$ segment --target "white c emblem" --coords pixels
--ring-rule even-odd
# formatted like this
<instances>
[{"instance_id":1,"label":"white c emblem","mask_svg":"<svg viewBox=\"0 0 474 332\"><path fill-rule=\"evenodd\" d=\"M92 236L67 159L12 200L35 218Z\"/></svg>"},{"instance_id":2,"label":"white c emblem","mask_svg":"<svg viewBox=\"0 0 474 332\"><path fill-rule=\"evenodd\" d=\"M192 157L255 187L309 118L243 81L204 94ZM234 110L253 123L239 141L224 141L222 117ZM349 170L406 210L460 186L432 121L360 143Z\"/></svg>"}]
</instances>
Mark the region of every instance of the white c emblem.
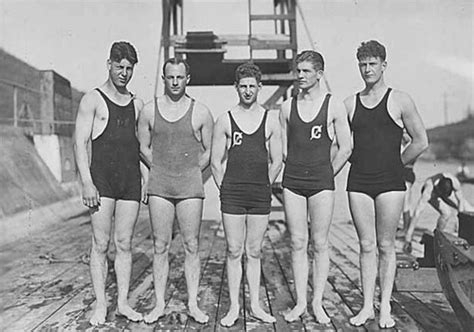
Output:
<instances>
[{"instance_id":1,"label":"white c emblem","mask_svg":"<svg viewBox=\"0 0 474 332\"><path fill-rule=\"evenodd\" d=\"M234 132L233 135L233 142L232 146L241 145L242 143L242 132Z\"/></svg>"},{"instance_id":2,"label":"white c emblem","mask_svg":"<svg viewBox=\"0 0 474 332\"><path fill-rule=\"evenodd\" d=\"M321 136L322 129L322 125L316 125L311 128L311 133L310 140L317 139L319 139Z\"/></svg>"}]
</instances>

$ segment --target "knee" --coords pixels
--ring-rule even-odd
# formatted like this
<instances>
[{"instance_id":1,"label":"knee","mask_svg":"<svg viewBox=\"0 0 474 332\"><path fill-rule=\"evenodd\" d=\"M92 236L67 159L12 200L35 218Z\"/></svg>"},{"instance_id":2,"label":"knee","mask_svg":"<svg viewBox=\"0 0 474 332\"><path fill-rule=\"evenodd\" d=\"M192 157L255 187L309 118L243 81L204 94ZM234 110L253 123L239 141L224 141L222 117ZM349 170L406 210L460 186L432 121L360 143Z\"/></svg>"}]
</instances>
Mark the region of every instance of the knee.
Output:
<instances>
[{"instance_id":1,"label":"knee","mask_svg":"<svg viewBox=\"0 0 474 332\"><path fill-rule=\"evenodd\" d=\"M241 257L243 253L243 245L228 245L227 248L227 258L230 260L239 260Z\"/></svg>"},{"instance_id":2,"label":"knee","mask_svg":"<svg viewBox=\"0 0 474 332\"><path fill-rule=\"evenodd\" d=\"M131 238L121 237L119 237L115 239L115 242L116 250L122 252L130 252L131 250Z\"/></svg>"},{"instance_id":3,"label":"knee","mask_svg":"<svg viewBox=\"0 0 474 332\"><path fill-rule=\"evenodd\" d=\"M323 253L328 251L329 247L328 241L316 240L314 240L312 245L315 253Z\"/></svg>"},{"instance_id":4,"label":"knee","mask_svg":"<svg viewBox=\"0 0 474 332\"><path fill-rule=\"evenodd\" d=\"M198 253L199 246L198 245L198 239L195 237L191 237L193 238L186 239L183 241L184 245L184 249L186 254L189 255L197 255Z\"/></svg>"},{"instance_id":5,"label":"knee","mask_svg":"<svg viewBox=\"0 0 474 332\"><path fill-rule=\"evenodd\" d=\"M380 254L383 255L391 254L391 253L395 252L395 245L394 241L387 240L383 240L379 242L378 249Z\"/></svg>"},{"instance_id":6,"label":"knee","mask_svg":"<svg viewBox=\"0 0 474 332\"><path fill-rule=\"evenodd\" d=\"M100 254L106 254L107 252L110 238L107 236L101 237L93 236L92 239L92 250L97 253Z\"/></svg>"},{"instance_id":7,"label":"knee","mask_svg":"<svg viewBox=\"0 0 474 332\"><path fill-rule=\"evenodd\" d=\"M246 254L247 258L254 259L261 259L261 257L262 251L260 247L256 246L247 246L246 250Z\"/></svg>"},{"instance_id":8,"label":"knee","mask_svg":"<svg viewBox=\"0 0 474 332\"><path fill-rule=\"evenodd\" d=\"M154 254L158 255L162 255L168 253L170 245L170 241L155 239L154 242Z\"/></svg>"},{"instance_id":9,"label":"knee","mask_svg":"<svg viewBox=\"0 0 474 332\"><path fill-rule=\"evenodd\" d=\"M300 252L305 251L307 250L308 242L308 237L303 235L296 235L296 234L291 237L291 248L293 252Z\"/></svg>"},{"instance_id":10,"label":"knee","mask_svg":"<svg viewBox=\"0 0 474 332\"><path fill-rule=\"evenodd\" d=\"M361 240L360 243L360 249L361 253L365 253L366 254L370 253L374 253L376 249L376 244L374 240Z\"/></svg>"}]
</instances>

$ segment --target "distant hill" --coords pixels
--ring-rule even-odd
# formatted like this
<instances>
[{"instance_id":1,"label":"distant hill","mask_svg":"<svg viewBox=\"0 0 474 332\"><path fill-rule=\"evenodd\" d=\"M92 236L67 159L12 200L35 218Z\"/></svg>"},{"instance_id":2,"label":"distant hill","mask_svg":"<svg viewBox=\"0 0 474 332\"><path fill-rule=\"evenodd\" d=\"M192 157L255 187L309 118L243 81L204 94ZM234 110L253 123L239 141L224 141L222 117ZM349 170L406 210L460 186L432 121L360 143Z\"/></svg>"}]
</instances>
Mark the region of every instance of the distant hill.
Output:
<instances>
[{"instance_id":1,"label":"distant hill","mask_svg":"<svg viewBox=\"0 0 474 332\"><path fill-rule=\"evenodd\" d=\"M422 156L431 159L449 159L470 160L474 160L474 116L469 116L469 117L459 122L437 127L427 130L430 146L427 152Z\"/></svg>"}]
</instances>

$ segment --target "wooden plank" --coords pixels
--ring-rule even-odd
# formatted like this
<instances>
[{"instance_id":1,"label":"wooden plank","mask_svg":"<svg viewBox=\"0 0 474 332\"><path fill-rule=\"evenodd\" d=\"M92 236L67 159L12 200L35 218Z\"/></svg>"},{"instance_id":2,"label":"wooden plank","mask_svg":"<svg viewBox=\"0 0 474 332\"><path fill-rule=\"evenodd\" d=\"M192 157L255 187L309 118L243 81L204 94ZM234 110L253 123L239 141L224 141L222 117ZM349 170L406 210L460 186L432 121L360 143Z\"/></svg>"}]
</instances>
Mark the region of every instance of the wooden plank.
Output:
<instances>
[{"instance_id":1,"label":"wooden plank","mask_svg":"<svg viewBox=\"0 0 474 332\"><path fill-rule=\"evenodd\" d=\"M276 331L294 331L303 330L303 324L299 321L288 323L283 317L283 312L291 308L295 305L295 300L285 277L284 270L276 252L277 248L275 248L279 243L280 234L277 230L270 229L267 233L264 245L265 258L262 262L262 277L265 282L273 314L277 321L276 324Z\"/></svg>"},{"instance_id":2,"label":"wooden plank","mask_svg":"<svg viewBox=\"0 0 474 332\"><path fill-rule=\"evenodd\" d=\"M254 14L250 15L250 21L254 21L271 20L295 20L296 18L295 14L294 13L292 14Z\"/></svg>"},{"instance_id":3,"label":"wooden plank","mask_svg":"<svg viewBox=\"0 0 474 332\"><path fill-rule=\"evenodd\" d=\"M217 313L217 305L219 297L219 293L222 282L221 276L225 267L225 241L223 237L217 236L219 224L214 222L207 233L212 234L212 238L208 235L200 241L209 241L211 244L211 249L208 253L207 257L203 258L205 265L201 272L201 276L199 296L200 299L199 304L201 309L209 315L209 322L204 326L192 320L188 320L186 327L186 329L195 329L214 330L219 323L216 321Z\"/></svg>"},{"instance_id":4,"label":"wooden plank","mask_svg":"<svg viewBox=\"0 0 474 332\"><path fill-rule=\"evenodd\" d=\"M286 81L291 82L295 80L296 80L296 76L292 73L277 73L275 74L262 74L262 80L263 82L268 81Z\"/></svg>"},{"instance_id":5,"label":"wooden plank","mask_svg":"<svg viewBox=\"0 0 474 332\"><path fill-rule=\"evenodd\" d=\"M64 303L58 310L54 311L39 325L43 328L57 326L79 329L89 326L88 320L90 313L91 307L95 299L89 274L87 270L88 278L81 291L75 294ZM152 244L146 231L139 230L138 234L140 237L134 240L133 246L132 273L130 283L132 291L134 283L152 263L146 253L152 249ZM116 295L116 289L115 276L111 273L114 265L109 262L109 272L106 284L106 295L111 301L108 307L108 315L107 317L108 325L113 326L118 324L123 326L126 322L125 317L111 323L111 319L115 321ZM143 229L149 228L149 224L144 218L139 221L143 224Z\"/></svg>"},{"instance_id":6,"label":"wooden plank","mask_svg":"<svg viewBox=\"0 0 474 332\"><path fill-rule=\"evenodd\" d=\"M29 319L28 317L37 316L36 312L42 311L44 306L55 306L60 299L69 291L74 291L79 285L70 286L73 279L77 279L77 271L87 270L87 265L80 262L79 256L87 251L88 244L84 242L84 238L90 234L87 227L83 227L85 218L76 218L56 227L57 231L45 232L49 235L46 241L45 233L41 233L25 242L20 241L18 246L7 251L16 253L10 259L17 262L17 266L10 265L9 276L5 276L6 286L2 297L9 307L5 307L2 316L5 326L12 324L18 324ZM46 253L50 252L77 259L76 263L56 263L50 264L38 257L41 252ZM57 246L63 243L63 248Z\"/></svg>"},{"instance_id":7,"label":"wooden plank","mask_svg":"<svg viewBox=\"0 0 474 332\"><path fill-rule=\"evenodd\" d=\"M248 46L250 43L250 34L220 34L217 41L225 42L229 46ZM268 40L286 42L290 42L290 36L283 34L252 34L251 38L258 40ZM182 45L186 42L186 37L183 35L174 35L170 37L171 46L175 47Z\"/></svg>"},{"instance_id":8,"label":"wooden plank","mask_svg":"<svg viewBox=\"0 0 474 332\"><path fill-rule=\"evenodd\" d=\"M423 313L420 315L426 315L432 321L439 326L446 326L446 322L444 322L430 311L427 307L422 305L422 303L418 303L417 309L412 308L416 302L406 296L399 296L400 293L392 292L392 313L397 324L397 328L412 330L416 330L420 328L417 323L425 330L424 320L421 321L413 315L413 310L417 310L417 313ZM339 246L345 244L348 249L344 251L346 257L351 261L350 263L357 268L357 275L358 273L358 261L359 257L358 252L358 245L356 242L357 237L355 233L355 230L351 224L347 224L337 223L331 233L333 235L332 239L337 242L339 238ZM408 301L412 304L409 310L403 305L403 301ZM375 295L378 299L380 295L379 288L377 286ZM378 300L374 303L378 310ZM358 275L357 277L357 283L360 284ZM345 268L345 270L349 270L349 268Z\"/></svg>"},{"instance_id":9,"label":"wooden plank","mask_svg":"<svg viewBox=\"0 0 474 332\"><path fill-rule=\"evenodd\" d=\"M81 330L89 326L89 318L95 298L90 277L81 291L75 294L65 303L38 326L38 328L47 329L57 327L63 327L72 330ZM106 285L106 295L109 302L107 319L107 326L112 327L116 327L125 326L128 321L124 318L116 318L115 315L117 292L115 277L109 272ZM141 276L145 270L151 266L151 259L145 254L145 250L141 250L134 253L131 280L131 285L133 285L135 280ZM133 307L134 303L131 300L130 303Z\"/></svg>"},{"instance_id":10,"label":"wooden plank","mask_svg":"<svg viewBox=\"0 0 474 332\"><path fill-rule=\"evenodd\" d=\"M412 296L424 303L428 307L438 316L446 322L449 322L450 326L451 326L449 331L462 331L462 327L456 317L456 316L448 302L446 300L445 295L441 293L411 292Z\"/></svg>"},{"instance_id":11,"label":"wooden plank","mask_svg":"<svg viewBox=\"0 0 474 332\"><path fill-rule=\"evenodd\" d=\"M250 46L252 50L282 50L293 49L297 46L296 45L295 43L287 42L282 42L278 41L278 42L267 40L259 40L251 39L250 42Z\"/></svg>"},{"instance_id":12,"label":"wooden plank","mask_svg":"<svg viewBox=\"0 0 474 332\"><path fill-rule=\"evenodd\" d=\"M228 289L227 278L227 272L225 267L222 271L221 280L222 280L221 285L219 292L218 304L217 309L215 331L245 331L245 301L243 300L244 294L243 283L241 289L239 296L240 308L240 313L239 317L236 322L232 327L227 328L220 325L220 320L224 317L228 310L230 305ZM244 282L244 274L242 277L242 283Z\"/></svg>"},{"instance_id":13,"label":"wooden plank","mask_svg":"<svg viewBox=\"0 0 474 332\"><path fill-rule=\"evenodd\" d=\"M287 307L287 310L292 308L296 302L296 294L294 288L293 272L291 266L291 254L290 250L291 246L290 241L289 232L285 232L283 236L276 241L272 241L273 250L282 274L283 274L288 290L292 297L293 303ZM328 327L323 325L317 324L313 316L307 312L301 316L299 321L289 323L291 330L295 330L293 326L297 323L302 324L296 330L325 331L334 331L334 326ZM272 232L273 237L274 236L279 233ZM310 298L310 294L308 294L308 299Z\"/></svg>"},{"instance_id":14,"label":"wooden plank","mask_svg":"<svg viewBox=\"0 0 474 332\"><path fill-rule=\"evenodd\" d=\"M244 282L245 304L246 311L245 316L245 327L246 331L275 331L275 324L265 323L260 321L252 316L250 310L250 299L248 283ZM261 270L261 282L259 286L259 304L263 310L272 314L271 308L269 304L270 302L265 284L265 279Z\"/></svg>"},{"instance_id":15,"label":"wooden plank","mask_svg":"<svg viewBox=\"0 0 474 332\"><path fill-rule=\"evenodd\" d=\"M182 316L187 318L182 327L184 329L200 329L204 326L198 323L188 316L187 302L188 300L186 282L184 271L184 261L183 264L183 273L179 281L179 285L177 288L178 293L175 294L170 300L168 304L168 308L175 308L174 313ZM207 262L213 248L213 244L215 235L215 231L210 228L216 222L210 221L204 221L201 223L200 238L199 243L200 269L201 271L200 282L205 271ZM201 303L204 297L199 295L201 288L199 283L198 288L198 304L201 308Z\"/></svg>"}]
</instances>

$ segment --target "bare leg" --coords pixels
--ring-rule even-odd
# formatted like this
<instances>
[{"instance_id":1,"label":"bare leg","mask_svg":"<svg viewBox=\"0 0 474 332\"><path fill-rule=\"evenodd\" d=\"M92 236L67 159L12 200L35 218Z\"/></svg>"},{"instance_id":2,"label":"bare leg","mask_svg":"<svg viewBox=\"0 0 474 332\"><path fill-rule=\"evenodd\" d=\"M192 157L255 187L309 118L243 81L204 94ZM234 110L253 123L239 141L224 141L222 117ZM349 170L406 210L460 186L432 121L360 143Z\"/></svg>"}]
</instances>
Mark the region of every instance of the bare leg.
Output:
<instances>
[{"instance_id":1,"label":"bare leg","mask_svg":"<svg viewBox=\"0 0 474 332\"><path fill-rule=\"evenodd\" d=\"M398 192L394 191L381 194L375 198L376 222L377 239L379 254L379 268L381 295L379 325L382 328L389 328L394 326L395 322L391 316L391 311L390 302L395 275L396 268L395 237L398 221L402 212L404 192Z\"/></svg>"},{"instance_id":2,"label":"bare leg","mask_svg":"<svg viewBox=\"0 0 474 332\"><path fill-rule=\"evenodd\" d=\"M118 200L116 203L115 218L115 230L114 239L116 248L115 267L118 290L118 296L117 307L118 313L124 316L131 321L139 321L143 319L142 315L131 308L128 302L128 294L131 274L132 262L131 244L135 225L137 220L139 206L139 202L135 201Z\"/></svg>"},{"instance_id":3,"label":"bare leg","mask_svg":"<svg viewBox=\"0 0 474 332\"><path fill-rule=\"evenodd\" d=\"M312 242L314 249L313 272L313 297L312 306L315 317L318 323L322 324L326 324L330 323L330 319L324 310L322 304L323 294L329 271L329 255L328 236L333 214L334 200L334 191L325 190L309 198L309 210L311 222Z\"/></svg>"},{"instance_id":4,"label":"bare leg","mask_svg":"<svg viewBox=\"0 0 474 332\"><path fill-rule=\"evenodd\" d=\"M360 326L366 323L366 321L375 317L374 313L373 304L377 271L376 246L375 218L374 211L374 202L371 197L363 193L353 192L349 192L349 205L351 213L359 239L360 251L360 260L362 287L364 300L362 308L358 314L350 319L350 324L356 326Z\"/></svg>"},{"instance_id":5,"label":"bare leg","mask_svg":"<svg viewBox=\"0 0 474 332\"><path fill-rule=\"evenodd\" d=\"M259 300L259 293L261 270L261 252L263 240L267 228L269 215L247 215L247 227L245 247L246 248L247 262L246 274L249 287L250 303L251 312L254 317L266 323L272 323L276 321L274 317L267 313L260 307Z\"/></svg>"},{"instance_id":6,"label":"bare leg","mask_svg":"<svg viewBox=\"0 0 474 332\"><path fill-rule=\"evenodd\" d=\"M414 210L414 212L407 229L405 235L405 242L403 250L407 252L411 252L411 243L414 231L417 225L420 218L421 214L427 205L430 199L433 188L432 182L426 182L422 188L421 196L418 201Z\"/></svg>"},{"instance_id":7,"label":"bare leg","mask_svg":"<svg viewBox=\"0 0 474 332\"><path fill-rule=\"evenodd\" d=\"M403 212L402 216L403 220L403 232L406 232L409 226L410 221L411 217L411 205L412 187L413 185L409 182L405 182L407 188L404 197L403 208Z\"/></svg>"},{"instance_id":8,"label":"bare leg","mask_svg":"<svg viewBox=\"0 0 474 332\"><path fill-rule=\"evenodd\" d=\"M199 282L200 270L199 243L198 245L202 213L202 206L203 200L199 198L181 200L176 206L177 219L179 223L185 250L185 258L184 267L188 293L188 305L189 313L198 323L206 323L210 318L198 308L197 299Z\"/></svg>"},{"instance_id":9,"label":"bare leg","mask_svg":"<svg viewBox=\"0 0 474 332\"><path fill-rule=\"evenodd\" d=\"M110 237L110 233L112 222L112 218L115 207L115 200L109 198L101 197L101 204L98 210L91 212L92 236L92 243L90 259L90 270L93 287L96 298L95 308L90 319L90 324L94 326L106 323L105 322L107 311L107 303L105 291L105 286L108 268L106 255Z\"/></svg>"},{"instance_id":10,"label":"bare leg","mask_svg":"<svg viewBox=\"0 0 474 332\"><path fill-rule=\"evenodd\" d=\"M240 305L239 304L239 291L242 274L241 260L244 248L244 244L246 228L245 223L246 215L235 215L223 213L223 222L227 245L227 257L226 261L230 303L230 308L226 315L221 319L220 324L225 327L229 327L234 325L239 316Z\"/></svg>"},{"instance_id":11,"label":"bare leg","mask_svg":"<svg viewBox=\"0 0 474 332\"><path fill-rule=\"evenodd\" d=\"M284 313L284 319L289 322L296 321L306 311L307 303L308 266L308 257L307 253L308 241L308 226L307 201L305 197L296 194L285 188L283 191L286 219L291 238L291 245L292 265L297 301L296 305L288 312Z\"/></svg>"},{"instance_id":12,"label":"bare leg","mask_svg":"<svg viewBox=\"0 0 474 332\"><path fill-rule=\"evenodd\" d=\"M156 196L149 196L149 209L152 228L154 241L153 271L154 283L154 287L156 299L156 307L144 317L145 323L152 323L156 321L164 315L165 304L164 300L169 268L168 254L171 241L173 223L175 216L175 207L173 203L163 198Z\"/></svg>"}]
</instances>

